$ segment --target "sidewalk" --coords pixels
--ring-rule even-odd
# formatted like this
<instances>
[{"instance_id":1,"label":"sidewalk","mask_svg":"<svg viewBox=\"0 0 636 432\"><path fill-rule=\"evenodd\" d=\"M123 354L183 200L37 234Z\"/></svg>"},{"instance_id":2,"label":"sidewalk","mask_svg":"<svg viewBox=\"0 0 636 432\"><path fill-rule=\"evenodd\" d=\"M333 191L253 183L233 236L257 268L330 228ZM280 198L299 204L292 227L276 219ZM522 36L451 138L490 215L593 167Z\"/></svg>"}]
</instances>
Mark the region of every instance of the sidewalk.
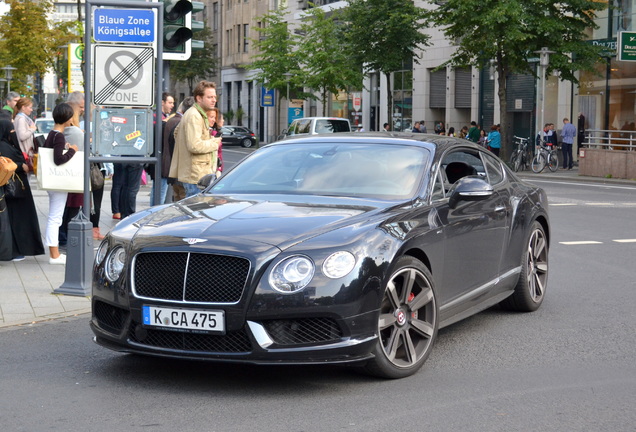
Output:
<instances>
[{"instance_id":1,"label":"sidewalk","mask_svg":"<svg viewBox=\"0 0 636 432\"><path fill-rule=\"evenodd\" d=\"M53 294L53 290L59 288L65 279L65 266L48 264L48 247L45 254L35 257L28 257L20 262L0 261L0 328L13 325L24 324L55 318L80 314L90 312L90 298L84 297ZM30 183L38 215L41 233L44 235L48 210L48 194L44 191L38 190L35 178L31 176ZM106 182L100 217L100 231L104 236L119 220L112 220L110 197L111 183L108 179ZM141 186L137 198L137 211L141 210L149 207L150 186ZM95 247L100 244L96 240Z\"/></svg>"},{"instance_id":2,"label":"sidewalk","mask_svg":"<svg viewBox=\"0 0 636 432\"><path fill-rule=\"evenodd\" d=\"M3 327L86 313L90 312L90 298L53 294L53 290L59 288L65 277L65 266L49 265L48 254L35 257L28 257L22 262L0 262L0 324L0 328ZM636 180L612 179L578 176L578 166L571 170L559 170L553 173L548 170L536 175L531 170L518 173L520 177L530 181L535 180L544 180L588 182L611 184L627 184L636 186ZM107 180L102 206L100 221L101 234L106 234L118 221L112 219L110 200L111 183ZM46 192L38 190L32 179L31 184L40 224L41 232L44 233L46 219L48 212L48 196ZM137 211L149 207L150 186L141 186L137 202Z\"/></svg>"}]
</instances>

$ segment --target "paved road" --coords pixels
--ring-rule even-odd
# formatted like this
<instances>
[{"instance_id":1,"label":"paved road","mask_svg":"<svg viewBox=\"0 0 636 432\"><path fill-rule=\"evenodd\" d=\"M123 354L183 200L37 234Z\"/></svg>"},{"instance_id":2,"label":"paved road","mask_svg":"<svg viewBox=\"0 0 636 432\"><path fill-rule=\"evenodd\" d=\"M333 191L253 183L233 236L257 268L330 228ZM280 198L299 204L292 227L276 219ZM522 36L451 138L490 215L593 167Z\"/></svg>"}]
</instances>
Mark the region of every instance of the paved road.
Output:
<instances>
[{"instance_id":1,"label":"paved road","mask_svg":"<svg viewBox=\"0 0 636 432\"><path fill-rule=\"evenodd\" d=\"M155 430L238 431L384 431L388 430L535 431L634 431L636 387L636 315L632 312L636 301L633 267L636 243L614 241L635 237L633 219L636 188L559 184L547 182L554 236L550 256L549 292L540 311L522 315L491 309L440 331L437 345L424 368L411 379L394 381L375 380L341 367L256 367L158 359L114 353L92 344L87 315L0 329L0 423L6 431L62 430L67 431Z\"/></svg>"}]
</instances>

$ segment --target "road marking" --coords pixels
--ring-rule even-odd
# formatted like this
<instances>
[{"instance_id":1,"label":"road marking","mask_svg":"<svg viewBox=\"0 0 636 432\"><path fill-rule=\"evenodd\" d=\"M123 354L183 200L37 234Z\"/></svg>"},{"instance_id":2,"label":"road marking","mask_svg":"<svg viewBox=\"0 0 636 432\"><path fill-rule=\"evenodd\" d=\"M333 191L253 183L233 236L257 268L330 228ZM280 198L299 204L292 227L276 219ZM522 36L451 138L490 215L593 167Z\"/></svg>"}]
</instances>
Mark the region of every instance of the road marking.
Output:
<instances>
[{"instance_id":1,"label":"road marking","mask_svg":"<svg viewBox=\"0 0 636 432\"><path fill-rule=\"evenodd\" d=\"M577 206L577 204L575 203L552 203L551 206Z\"/></svg>"},{"instance_id":2,"label":"road marking","mask_svg":"<svg viewBox=\"0 0 636 432\"><path fill-rule=\"evenodd\" d=\"M553 185L557 184L560 185L566 185L581 186L601 188L614 189L621 189L634 190L635 186L620 186L604 184L593 183L583 182L567 182L567 181L555 183L555 181L551 179L552 180L535 180L534 178L530 179L529 177L524 177L524 180L530 181L534 183L549 183ZM603 181L600 178L599 181Z\"/></svg>"},{"instance_id":3,"label":"road marking","mask_svg":"<svg viewBox=\"0 0 636 432\"><path fill-rule=\"evenodd\" d=\"M620 243L636 243L636 239L617 239L612 241Z\"/></svg>"},{"instance_id":4,"label":"road marking","mask_svg":"<svg viewBox=\"0 0 636 432\"><path fill-rule=\"evenodd\" d=\"M589 203L584 203L585 205L594 206L613 206L616 204L612 203L594 202L587 202Z\"/></svg>"},{"instance_id":5,"label":"road marking","mask_svg":"<svg viewBox=\"0 0 636 432\"><path fill-rule=\"evenodd\" d=\"M594 241L570 241L568 242L559 242L560 244L567 245L585 245L598 244L602 244L602 242Z\"/></svg>"}]
</instances>

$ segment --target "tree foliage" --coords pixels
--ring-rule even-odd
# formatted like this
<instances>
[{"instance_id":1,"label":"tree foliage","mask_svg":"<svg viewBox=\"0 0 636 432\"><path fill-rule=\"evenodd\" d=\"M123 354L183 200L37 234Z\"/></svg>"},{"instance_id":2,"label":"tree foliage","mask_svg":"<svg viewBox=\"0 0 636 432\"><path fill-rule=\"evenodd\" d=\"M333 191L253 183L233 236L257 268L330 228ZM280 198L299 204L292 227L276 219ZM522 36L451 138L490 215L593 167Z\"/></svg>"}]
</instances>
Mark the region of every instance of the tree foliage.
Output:
<instances>
[{"instance_id":1,"label":"tree foliage","mask_svg":"<svg viewBox=\"0 0 636 432\"><path fill-rule=\"evenodd\" d=\"M420 50L429 44L429 36L422 32L427 27L426 20L427 14L425 10L416 6L413 1L395 0L347 0L348 6L345 10L345 18L348 24L346 31L347 41L353 62L364 65L364 71L376 71L384 73L387 79L387 88L391 89L390 80L390 74L402 69L405 60L412 58L414 62L418 63ZM388 118L391 118L392 95L389 90Z\"/></svg>"},{"instance_id":2,"label":"tree foliage","mask_svg":"<svg viewBox=\"0 0 636 432\"><path fill-rule=\"evenodd\" d=\"M511 143L506 100L506 76L516 73L536 73L529 59L539 57L535 52L545 46L554 52L550 57L548 72L557 71L561 79L576 82L575 72L581 70L593 70L593 66L600 58L601 48L586 43L586 30L598 28L594 21L597 13L607 7L607 3L594 0L566 0L559 2L547 0L447 0L430 13L431 22L442 28L447 38L456 41L457 49L451 58L450 64L458 66L472 65L482 67L493 60L498 76L503 158L508 150L505 146Z\"/></svg>"},{"instance_id":3,"label":"tree foliage","mask_svg":"<svg viewBox=\"0 0 636 432\"><path fill-rule=\"evenodd\" d=\"M189 94L193 93L195 83L201 80L207 80L210 76L214 76L218 62L213 48L214 44L213 34L207 27L202 31L197 33L197 38L200 38L204 43L204 49L193 51L189 60L185 61L180 61L174 60L170 61L170 73L172 78L178 82L183 82L187 84L189 88Z\"/></svg>"},{"instance_id":4,"label":"tree foliage","mask_svg":"<svg viewBox=\"0 0 636 432\"><path fill-rule=\"evenodd\" d=\"M295 82L319 94L323 109L323 116L327 114L329 92L336 95L341 91L346 91L350 89L361 89L363 76L361 67L351 60L350 52L342 43L344 36L339 12L335 11L328 16L322 8L310 8L299 28L300 38L298 44L298 49L295 54L301 67L295 74Z\"/></svg>"},{"instance_id":5,"label":"tree foliage","mask_svg":"<svg viewBox=\"0 0 636 432\"><path fill-rule=\"evenodd\" d=\"M37 73L43 75L49 67L54 66L59 46L78 38L74 25L62 27L49 27L46 15L52 11L52 2L48 0L7 0L6 2L10 7L9 11L0 18L0 59L3 64L12 66L16 68L11 81L12 89L27 94L32 94L27 88L27 77L33 76Z\"/></svg>"}]
</instances>

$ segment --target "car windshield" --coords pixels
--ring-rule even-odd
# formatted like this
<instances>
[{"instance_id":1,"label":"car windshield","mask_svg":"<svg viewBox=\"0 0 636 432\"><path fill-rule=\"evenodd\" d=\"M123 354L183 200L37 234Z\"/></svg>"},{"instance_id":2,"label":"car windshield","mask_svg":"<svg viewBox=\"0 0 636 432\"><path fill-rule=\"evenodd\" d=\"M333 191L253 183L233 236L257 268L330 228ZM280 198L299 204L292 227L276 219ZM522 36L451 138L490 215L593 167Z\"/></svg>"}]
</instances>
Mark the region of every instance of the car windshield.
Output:
<instances>
[{"instance_id":1,"label":"car windshield","mask_svg":"<svg viewBox=\"0 0 636 432\"><path fill-rule=\"evenodd\" d=\"M326 143L314 144L300 143L285 145L273 146L261 149L235 167L213 186L210 192L229 194L243 193L319 195L374 198L392 200L401 200L413 197L418 188L422 175L426 172L429 156L427 149L409 145Z\"/></svg>"}]
</instances>

